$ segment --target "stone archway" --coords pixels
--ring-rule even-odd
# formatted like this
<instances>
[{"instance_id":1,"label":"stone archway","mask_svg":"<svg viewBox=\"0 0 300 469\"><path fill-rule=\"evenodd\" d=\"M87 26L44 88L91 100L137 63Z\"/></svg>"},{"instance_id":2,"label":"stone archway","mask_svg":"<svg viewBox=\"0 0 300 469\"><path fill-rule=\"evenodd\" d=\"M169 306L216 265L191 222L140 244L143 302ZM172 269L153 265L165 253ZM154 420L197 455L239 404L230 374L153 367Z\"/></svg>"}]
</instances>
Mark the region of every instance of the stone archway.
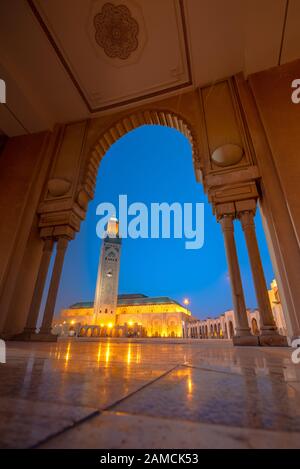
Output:
<instances>
[{"instance_id":1,"label":"stone archway","mask_svg":"<svg viewBox=\"0 0 300 469\"><path fill-rule=\"evenodd\" d=\"M201 177L201 166L199 156L199 143L197 140L196 132L191 124L180 114L171 110L164 110L148 109L144 111L142 110L125 116L111 124L109 128L103 131L92 145L90 150L87 155L85 167L81 183L80 189L77 196L77 200L80 206L86 209L88 201L94 197L95 186L97 174L100 162L113 143L126 134L131 131L145 125L159 125L176 129L182 133L189 141L191 145L193 162L196 176L200 181Z\"/></svg>"},{"instance_id":2,"label":"stone archway","mask_svg":"<svg viewBox=\"0 0 300 469\"><path fill-rule=\"evenodd\" d=\"M260 176L258 169L255 165L244 124L240 115L231 123L235 129L232 139L236 133L240 135L240 145L228 144L229 134L222 134L223 141L218 138L219 146L213 150L209 144L210 139L215 139L214 131L205 123L206 106L205 93L199 98L198 92L182 96L182 110L178 112L178 99L172 98L160 102L155 106L146 106L114 115L62 126L62 140L67 137L66 129L70 129L72 144L78 149L66 164L66 155L62 153L61 158L65 158L63 167L68 166L72 181L68 181L63 175L52 173L48 182L47 198L42 202L39 212L40 235L45 241L45 248L33 298L24 332L31 334L35 327L41 292L45 283L45 274L49 266L49 260L53 247L53 243L57 243L57 253L49 289L41 332L45 336L50 337L54 308L64 257L68 242L80 228L80 222L84 219L89 201L94 195L97 174L101 160L111 145L128 132L144 125L162 125L177 129L187 137L191 143L194 167L197 180L202 182L212 204L217 220L221 225L224 237L233 297L236 333L233 340L238 344L257 345L259 340L251 334L247 318L244 296L234 237L234 219L240 220L245 234L261 315L261 325L270 330L260 342L267 345L275 342L279 345L285 341L278 335L268 300L268 295L255 233L254 216L259 193L256 184ZM221 89L238 105L238 98L232 80L226 80L227 85ZM70 193L69 208L66 212L64 197ZM210 109L216 122L220 118L218 110ZM231 119L235 112L232 108L227 117ZM64 147L60 143L57 159ZM79 168L75 178L74 165ZM65 222L61 226L62 215ZM214 336L214 331L209 335Z\"/></svg>"},{"instance_id":3,"label":"stone archway","mask_svg":"<svg viewBox=\"0 0 300 469\"><path fill-rule=\"evenodd\" d=\"M92 337L99 337L100 335L100 327L96 326L94 328L93 326L92 333Z\"/></svg>"}]
</instances>

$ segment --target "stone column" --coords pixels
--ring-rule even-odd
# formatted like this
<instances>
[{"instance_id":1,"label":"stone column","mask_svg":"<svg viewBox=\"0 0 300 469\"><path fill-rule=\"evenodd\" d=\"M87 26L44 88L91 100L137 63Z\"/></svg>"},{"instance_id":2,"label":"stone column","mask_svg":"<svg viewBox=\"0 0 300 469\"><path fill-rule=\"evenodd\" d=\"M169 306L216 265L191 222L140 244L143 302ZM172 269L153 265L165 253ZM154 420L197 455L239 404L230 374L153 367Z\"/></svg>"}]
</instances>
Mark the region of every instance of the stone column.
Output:
<instances>
[{"instance_id":1,"label":"stone column","mask_svg":"<svg viewBox=\"0 0 300 469\"><path fill-rule=\"evenodd\" d=\"M42 256L38 273L35 285L26 325L22 333L16 336L15 339L20 340L30 340L34 339L37 323L38 316L47 276L53 248L54 243L53 239L44 239L44 244Z\"/></svg>"},{"instance_id":2,"label":"stone column","mask_svg":"<svg viewBox=\"0 0 300 469\"><path fill-rule=\"evenodd\" d=\"M57 250L51 280L46 303L42 324L39 335L41 339L50 340L52 336L55 341L57 336L51 334L52 324L55 306L59 285L61 275L63 266L64 258L66 250L68 243L68 239L64 237L60 237L57 242Z\"/></svg>"},{"instance_id":3,"label":"stone column","mask_svg":"<svg viewBox=\"0 0 300 469\"><path fill-rule=\"evenodd\" d=\"M252 335L249 327L245 303L243 290L239 266L235 242L234 235L233 215L223 215L219 220L221 224L224 237L225 247L231 285L233 304L236 326L235 334L233 338L233 343L236 345L258 345L258 338Z\"/></svg>"},{"instance_id":4,"label":"stone column","mask_svg":"<svg viewBox=\"0 0 300 469\"><path fill-rule=\"evenodd\" d=\"M252 273L260 315L260 327L261 335L259 339L261 345L287 345L287 339L283 336L279 335L275 321L272 312L265 278L263 269L255 230L254 215L254 210L246 210L239 213L239 217L245 237L248 251Z\"/></svg>"}]
</instances>

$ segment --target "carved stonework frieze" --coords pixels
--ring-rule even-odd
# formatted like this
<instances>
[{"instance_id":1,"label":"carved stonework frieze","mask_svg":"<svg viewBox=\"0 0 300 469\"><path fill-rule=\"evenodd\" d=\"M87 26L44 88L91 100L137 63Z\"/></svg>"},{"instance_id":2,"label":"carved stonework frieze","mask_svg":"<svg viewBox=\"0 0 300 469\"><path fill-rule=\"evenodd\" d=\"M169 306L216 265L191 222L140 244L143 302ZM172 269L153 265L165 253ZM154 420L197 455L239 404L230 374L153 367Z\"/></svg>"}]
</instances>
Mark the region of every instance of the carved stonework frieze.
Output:
<instances>
[{"instance_id":1,"label":"carved stonework frieze","mask_svg":"<svg viewBox=\"0 0 300 469\"><path fill-rule=\"evenodd\" d=\"M138 47L138 40L139 26L136 20L132 16L128 7L124 5L114 5L111 3L105 3L102 8L101 12L95 15L94 19L95 33L95 38L98 45L103 48L106 55L111 58L127 59L133 51L135 51Z\"/></svg>"}]
</instances>

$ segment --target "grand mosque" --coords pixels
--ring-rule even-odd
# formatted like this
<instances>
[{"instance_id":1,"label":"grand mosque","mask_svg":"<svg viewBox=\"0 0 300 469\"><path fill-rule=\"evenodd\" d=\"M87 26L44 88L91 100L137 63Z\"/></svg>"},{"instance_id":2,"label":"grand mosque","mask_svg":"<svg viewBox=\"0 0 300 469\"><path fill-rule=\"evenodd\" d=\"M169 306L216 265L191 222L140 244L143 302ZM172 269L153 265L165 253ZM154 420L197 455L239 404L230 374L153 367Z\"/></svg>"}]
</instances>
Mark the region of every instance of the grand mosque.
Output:
<instances>
[{"instance_id":1,"label":"grand mosque","mask_svg":"<svg viewBox=\"0 0 300 469\"><path fill-rule=\"evenodd\" d=\"M185 335L186 324L191 318L191 313L188 309L169 297L149 297L143 294L124 294L118 295L118 286L121 250L121 239L118 233L118 221L112 218L108 223L106 236L102 244L94 302L82 302L73 304L67 309L62 310L59 317L53 321L53 333L61 335L76 335L88 337L111 337L147 337L181 337Z\"/></svg>"},{"instance_id":2,"label":"grand mosque","mask_svg":"<svg viewBox=\"0 0 300 469\"><path fill-rule=\"evenodd\" d=\"M234 449L246 449L248 453L237 452L237 465L261 459L261 453L248 458L249 449L300 449L300 166L300 0L17 0L0 0L0 438L1 458L11 464L56 461L57 455L46 450L62 448L69 465L99 464L100 454L126 454L136 448L143 452L153 449L161 456L205 456L194 449L213 449L213 460L222 465L225 457L216 449L230 449L230 466L234 465ZM65 299L64 280L68 260L74 274L74 252L82 246L74 240L85 231L84 223L94 207L97 180L103 201L140 190L138 200L152 202L186 200L204 200L220 236L204 231L214 253L210 266L218 276L219 260L226 257L226 281L211 283L211 294L226 302L231 292L229 310L212 312L212 318L198 319L194 299L174 301L170 292L119 288L120 257L127 245L116 220L111 220L97 256L101 256L91 296L79 296L57 308L58 293ZM191 270L180 268L180 259L174 255L170 260L176 272L193 273L196 280L205 274L205 266L195 254ZM128 137L139 155L136 165L123 145ZM264 262L269 253L276 282L265 276ZM255 293L257 309L247 308L247 291ZM277 466L280 455L266 452L268 466ZM96 449L90 453L66 452L70 448ZM163 180L163 197L157 197L161 176ZM192 290L199 298L202 281ZM142 132L152 132L150 145ZM121 157L112 158L114 144ZM268 246L260 245L263 232ZM157 151L158 159L147 160ZM257 237L257 212L260 218Z\"/></svg>"},{"instance_id":3,"label":"grand mosque","mask_svg":"<svg viewBox=\"0 0 300 469\"><path fill-rule=\"evenodd\" d=\"M121 250L121 240L116 219L109 219L106 234L102 244L96 285L94 302L78 302L61 311L59 317L53 320L53 333L61 336L98 337L152 337L221 338L233 338L236 324L233 310L226 311L217 318L208 318L200 320L192 316L191 312L187 307L168 297L149 297L141 293L125 294L118 294L118 290ZM287 332L276 281L273 280L269 294L269 298L274 321L280 334L284 336ZM259 336L261 327L261 317L258 309L251 310L247 308L246 312L249 328L253 336ZM183 303L188 303L187 298Z\"/></svg>"}]
</instances>

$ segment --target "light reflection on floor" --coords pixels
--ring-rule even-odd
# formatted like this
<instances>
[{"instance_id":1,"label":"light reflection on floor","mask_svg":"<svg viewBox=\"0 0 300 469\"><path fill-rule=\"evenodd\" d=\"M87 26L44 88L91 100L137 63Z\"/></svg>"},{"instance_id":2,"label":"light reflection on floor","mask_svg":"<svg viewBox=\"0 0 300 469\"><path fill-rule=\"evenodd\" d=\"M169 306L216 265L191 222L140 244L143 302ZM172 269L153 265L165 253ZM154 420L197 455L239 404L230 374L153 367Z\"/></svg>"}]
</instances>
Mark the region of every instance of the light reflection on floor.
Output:
<instances>
[{"instance_id":1,"label":"light reflection on floor","mask_svg":"<svg viewBox=\"0 0 300 469\"><path fill-rule=\"evenodd\" d=\"M209 438L216 439L216 429L220 437L218 446L248 447L254 444L269 446L300 446L300 366L291 363L291 349L269 348L234 348L229 341L205 340L193 340L189 341L152 339L142 341L115 339L96 341L70 339L53 344L39 343L8 343L7 364L0 367L0 439L2 447L30 447L47 440L43 446L60 447L67 446L74 447L81 446L105 447L108 441L115 447L124 447L135 442L146 447L187 447L209 445ZM171 437L160 432L172 428ZM88 417L92 417L84 423L79 423ZM58 438L54 434L64 431Z\"/></svg>"}]
</instances>

